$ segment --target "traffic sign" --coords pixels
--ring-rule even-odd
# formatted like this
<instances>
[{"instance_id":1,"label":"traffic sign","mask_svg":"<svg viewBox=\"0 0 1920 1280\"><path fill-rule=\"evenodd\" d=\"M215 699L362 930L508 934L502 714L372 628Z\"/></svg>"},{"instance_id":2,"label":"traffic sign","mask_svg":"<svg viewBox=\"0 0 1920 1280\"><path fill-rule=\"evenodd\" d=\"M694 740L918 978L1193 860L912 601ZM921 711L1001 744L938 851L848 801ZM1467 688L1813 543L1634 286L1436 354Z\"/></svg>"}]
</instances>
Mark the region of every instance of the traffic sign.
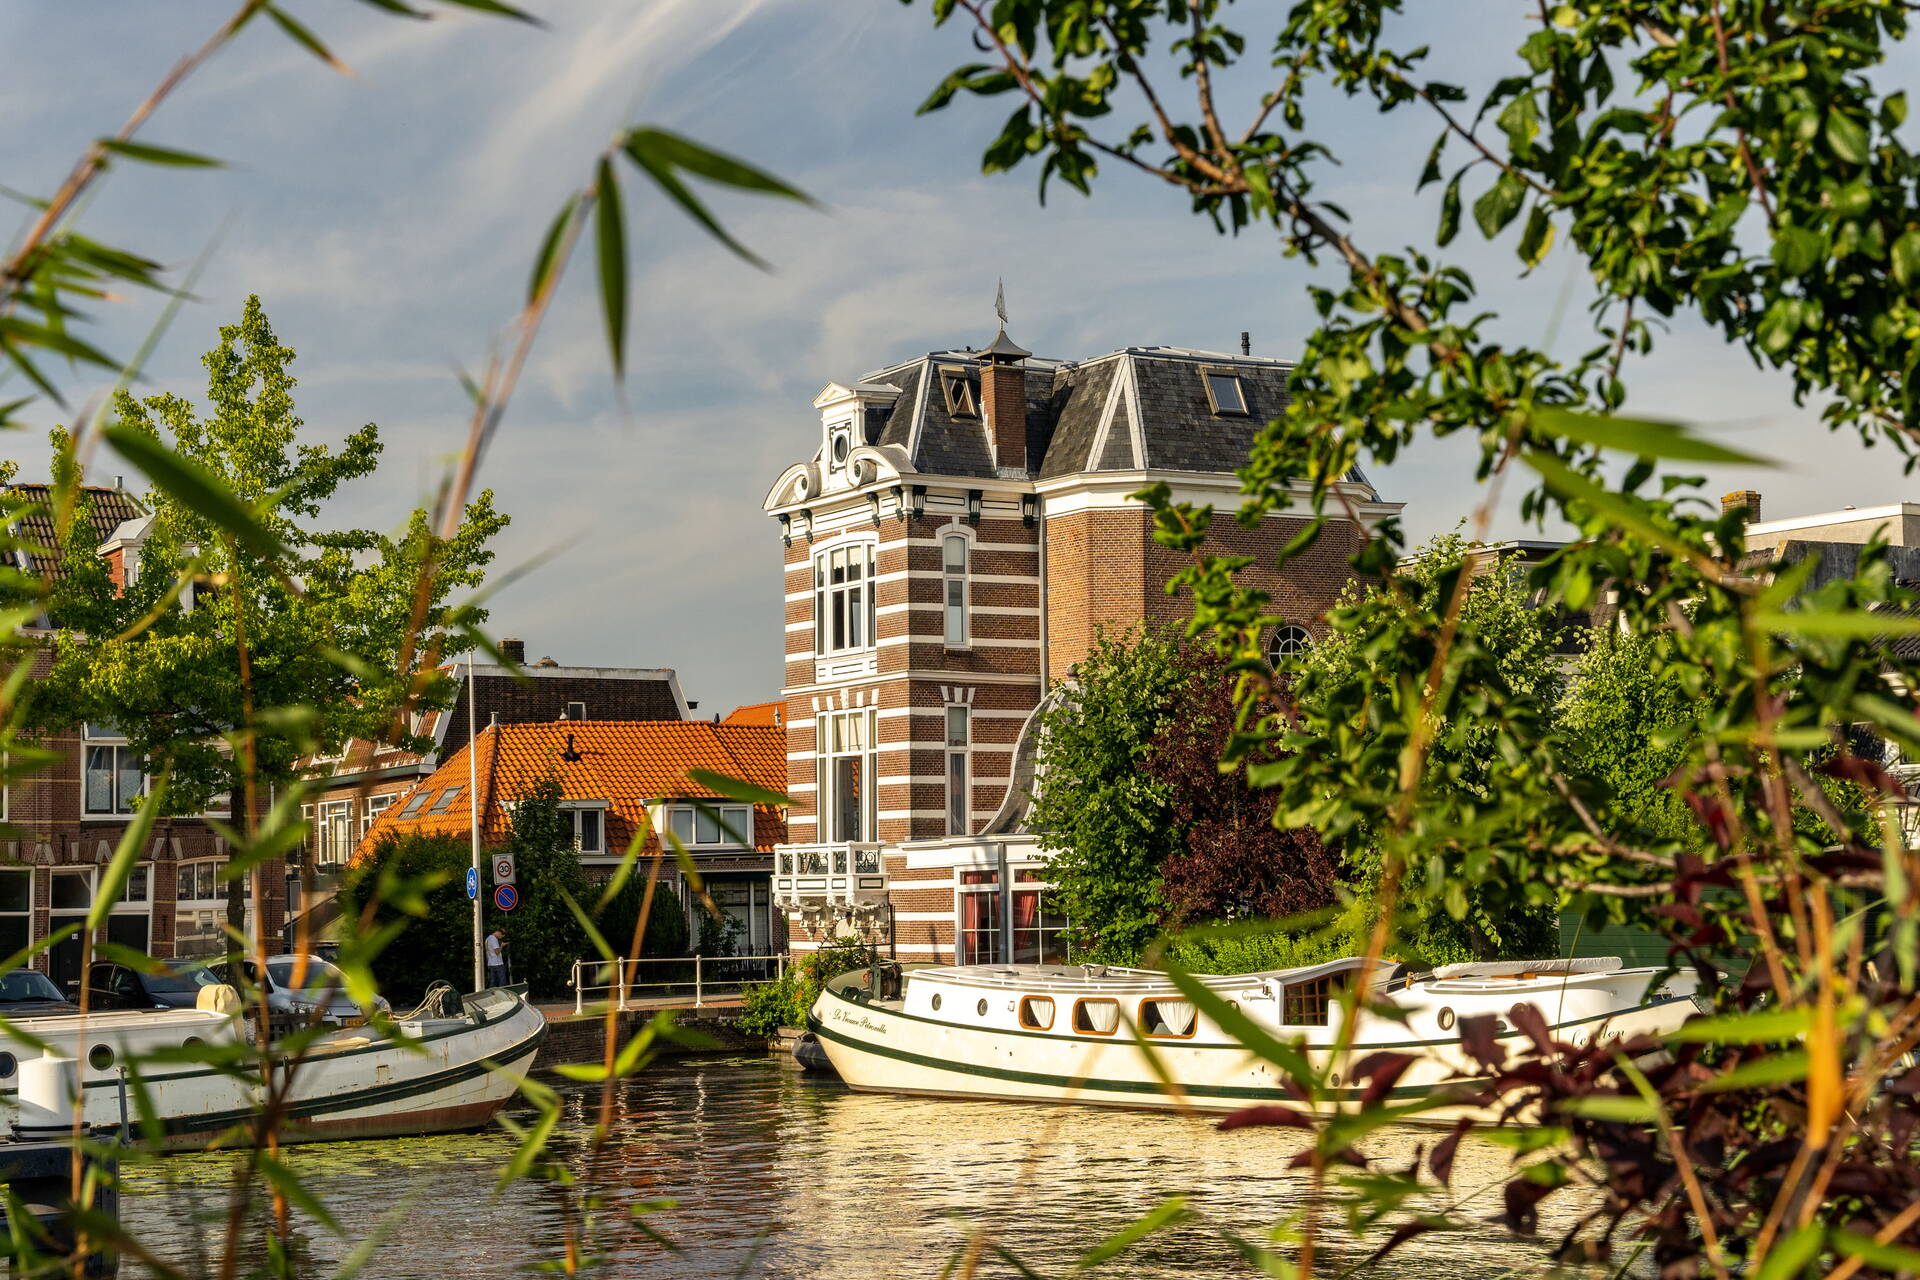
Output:
<instances>
[{"instance_id":1,"label":"traffic sign","mask_svg":"<svg viewBox=\"0 0 1920 1280\"><path fill-rule=\"evenodd\" d=\"M479 887L479 877L478 870L470 866L466 873L466 894L471 899L477 899Z\"/></svg>"},{"instance_id":2,"label":"traffic sign","mask_svg":"<svg viewBox=\"0 0 1920 1280\"><path fill-rule=\"evenodd\" d=\"M511 884L503 884L494 889L493 900L495 905L501 912L510 912L517 906L519 897L516 887Z\"/></svg>"},{"instance_id":3,"label":"traffic sign","mask_svg":"<svg viewBox=\"0 0 1920 1280\"><path fill-rule=\"evenodd\" d=\"M492 856L492 877L494 885L516 884L516 871L514 857L510 854L503 853Z\"/></svg>"}]
</instances>

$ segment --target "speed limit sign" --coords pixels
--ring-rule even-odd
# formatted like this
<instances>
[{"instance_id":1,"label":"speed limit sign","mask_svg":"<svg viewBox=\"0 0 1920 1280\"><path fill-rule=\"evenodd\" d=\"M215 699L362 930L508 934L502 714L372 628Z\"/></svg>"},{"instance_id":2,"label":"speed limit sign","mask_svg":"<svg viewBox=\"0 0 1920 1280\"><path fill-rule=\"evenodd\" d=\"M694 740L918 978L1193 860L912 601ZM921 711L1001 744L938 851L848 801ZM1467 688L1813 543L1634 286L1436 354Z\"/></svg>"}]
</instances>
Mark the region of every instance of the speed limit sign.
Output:
<instances>
[{"instance_id":1,"label":"speed limit sign","mask_svg":"<svg viewBox=\"0 0 1920 1280\"><path fill-rule=\"evenodd\" d=\"M516 872L514 858L508 854L495 854L493 860L493 873L492 880L495 885L512 884L516 883Z\"/></svg>"}]
</instances>

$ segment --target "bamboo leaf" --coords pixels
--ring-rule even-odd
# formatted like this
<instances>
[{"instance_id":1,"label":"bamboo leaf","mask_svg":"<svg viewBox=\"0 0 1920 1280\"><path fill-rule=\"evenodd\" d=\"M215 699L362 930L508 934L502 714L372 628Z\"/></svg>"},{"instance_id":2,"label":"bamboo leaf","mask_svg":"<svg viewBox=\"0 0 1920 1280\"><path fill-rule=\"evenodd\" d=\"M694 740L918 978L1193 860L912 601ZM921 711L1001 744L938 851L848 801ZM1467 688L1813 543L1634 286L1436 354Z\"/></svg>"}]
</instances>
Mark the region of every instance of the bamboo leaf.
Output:
<instances>
[{"instance_id":1,"label":"bamboo leaf","mask_svg":"<svg viewBox=\"0 0 1920 1280\"><path fill-rule=\"evenodd\" d=\"M1785 1053L1773 1054L1742 1064L1702 1085L1699 1090L1704 1093L1735 1091L1758 1086L1771 1086L1805 1079L1809 1071L1809 1058L1806 1050L1794 1050Z\"/></svg>"},{"instance_id":2,"label":"bamboo leaf","mask_svg":"<svg viewBox=\"0 0 1920 1280\"><path fill-rule=\"evenodd\" d=\"M443 3L497 16L506 17L540 27L547 26L541 19L525 11L497 0L442 0Z\"/></svg>"},{"instance_id":3,"label":"bamboo leaf","mask_svg":"<svg viewBox=\"0 0 1920 1280\"><path fill-rule=\"evenodd\" d=\"M783 794L759 787L746 781L704 769L691 769L687 771L688 779L707 788L726 798L757 805L786 806L791 804L790 798Z\"/></svg>"},{"instance_id":4,"label":"bamboo leaf","mask_svg":"<svg viewBox=\"0 0 1920 1280\"><path fill-rule=\"evenodd\" d=\"M1920 1271L1920 1250L1883 1242L1853 1231L1836 1228L1828 1231L1828 1241L1835 1251L1850 1258L1857 1258L1885 1272L1911 1274Z\"/></svg>"},{"instance_id":5,"label":"bamboo leaf","mask_svg":"<svg viewBox=\"0 0 1920 1280\"><path fill-rule=\"evenodd\" d=\"M1535 408L1531 424L1542 433L1644 457L1700 462L1764 466L1776 465L1769 460L1689 434L1682 424L1656 420L1584 413L1556 407Z\"/></svg>"},{"instance_id":6,"label":"bamboo leaf","mask_svg":"<svg viewBox=\"0 0 1920 1280\"><path fill-rule=\"evenodd\" d=\"M656 129L643 128L630 131L624 143L629 153L644 152L657 158L661 162L723 185L789 199L817 207L817 202L810 196L773 175L746 162L700 145L682 136Z\"/></svg>"},{"instance_id":7,"label":"bamboo leaf","mask_svg":"<svg viewBox=\"0 0 1920 1280\"><path fill-rule=\"evenodd\" d=\"M1120 1254L1157 1229L1182 1220L1188 1216L1185 1197L1175 1196L1163 1202L1152 1210L1104 1240L1085 1253L1075 1264L1077 1269L1084 1270L1090 1269Z\"/></svg>"},{"instance_id":8,"label":"bamboo leaf","mask_svg":"<svg viewBox=\"0 0 1920 1280\"><path fill-rule=\"evenodd\" d=\"M1640 1097L1620 1095L1595 1095L1582 1097L1571 1097L1560 1100L1554 1108L1559 1112L1611 1123L1651 1123L1657 1115L1652 1104Z\"/></svg>"},{"instance_id":9,"label":"bamboo leaf","mask_svg":"<svg viewBox=\"0 0 1920 1280\"><path fill-rule=\"evenodd\" d=\"M1748 1044L1796 1040L1809 1026L1809 1010L1803 1007L1764 1010L1760 1012L1690 1020L1667 1034L1668 1038L1681 1041L1726 1044Z\"/></svg>"},{"instance_id":10,"label":"bamboo leaf","mask_svg":"<svg viewBox=\"0 0 1920 1280\"><path fill-rule=\"evenodd\" d=\"M337 59L313 33L274 4L269 3L262 6L270 18L290 37L334 70L344 75L353 75L351 68Z\"/></svg>"},{"instance_id":11,"label":"bamboo leaf","mask_svg":"<svg viewBox=\"0 0 1920 1280\"><path fill-rule=\"evenodd\" d=\"M145 143L116 139L101 139L100 144L105 151L145 163L178 167L223 167L222 161L196 153Z\"/></svg>"},{"instance_id":12,"label":"bamboo leaf","mask_svg":"<svg viewBox=\"0 0 1920 1280\"><path fill-rule=\"evenodd\" d=\"M119 453L151 479L159 487L263 558L276 559L285 553L278 539L222 480L193 461L169 449L153 436L120 423L102 427L102 434Z\"/></svg>"},{"instance_id":13,"label":"bamboo leaf","mask_svg":"<svg viewBox=\"0 0 1920 1280\"><path fill-rule=\"evenodd\" d=\"M163 804L169 774L163 771L152 791L139 806L122 835L111 859L102 873L86 918L88 932L95 932L103 926L111 909L118 904L124 886L132 868L146 853L147 840Z\"/></svg>"},{"instance_id":14,"label":"bamboo leaf","mask_svg":"<svg viewBox=\"0 0 1920 1280\"><path fill-rule=\"evenodd\" d=\"M567 226L577 210L579 199L577 195L568 198L547 231L536 259L528 290L528 302L535 300L547 286L555 267L557 254ZM476 401L480 399L478 388L474 387L469 390ZM472 383L463 377L463 382Z\"/></svg>"},{"instance_id":15,"label":"bamboo leaf","mask_svg":"<svg viewBox=\"0 0 1920 1280\"><path fill-rule=\"evenodd\" d=\"M1920 634L1920 617L1889 613L1861 611L1833 612L1810 610L1758 611L1753 616L1754 625L1764 630L1813 638L1848 639L1868 639L1887 636Z\"/></svg>"},{"instance_id":16,"label":"bamboo leaf","mask_svg":"<svg viewBox=\"0 0 1920 1280\"><path fill-rule=\"evenodd\" d=\"M596 231L600 288L608 341L616 377L623 376L627 281L624 216L618 186L609 160L604 157L599 162L596 189Z\"/></svg>"},{"instance_id":17,"label":"bamboo leaf","mask_svg":"<svg viewBox=\"0 0 1920 1280\"><path fill-rule=\"evenodd\" d=\"M1779 1239L1768 1252L1757 1270L1752 1273L1752 1280L1783 1280L1800 1274L1817 1257L1825 1235L1824 1228L1819 1225L1809 1225Z\"/></svg>"}]
</instances>

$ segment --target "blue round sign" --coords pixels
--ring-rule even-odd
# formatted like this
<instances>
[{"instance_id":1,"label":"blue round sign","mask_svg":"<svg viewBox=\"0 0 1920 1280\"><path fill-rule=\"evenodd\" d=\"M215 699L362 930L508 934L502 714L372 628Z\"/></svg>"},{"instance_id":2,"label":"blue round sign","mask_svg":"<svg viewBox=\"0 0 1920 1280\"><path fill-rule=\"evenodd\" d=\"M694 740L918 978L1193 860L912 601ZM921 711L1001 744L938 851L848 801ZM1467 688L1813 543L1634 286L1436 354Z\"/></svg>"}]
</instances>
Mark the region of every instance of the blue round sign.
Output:
<instances>
[{"instance_id":1,"label":"blue round sign","mask_svg":"<svg viewBox=\"0 0 1920 1280\"><path fill-rule=\"evenodd\" d=\"M479 875L477 869L469 867L466 873L466 895L471 899L477 898L479 887Z\"/></svg>"},{"instance_id":2,"label":"blue round sign","mask_svg":"<svg viewBox=\"0 0 1920 1280\"><path fill-rule=\"evenodd\" d=\"M517 906L518 898L518 892L514 885L508 884L499 885L494 891L493 898L495 906L503 912L511 911Z\"/></svg>"}]
</instances>

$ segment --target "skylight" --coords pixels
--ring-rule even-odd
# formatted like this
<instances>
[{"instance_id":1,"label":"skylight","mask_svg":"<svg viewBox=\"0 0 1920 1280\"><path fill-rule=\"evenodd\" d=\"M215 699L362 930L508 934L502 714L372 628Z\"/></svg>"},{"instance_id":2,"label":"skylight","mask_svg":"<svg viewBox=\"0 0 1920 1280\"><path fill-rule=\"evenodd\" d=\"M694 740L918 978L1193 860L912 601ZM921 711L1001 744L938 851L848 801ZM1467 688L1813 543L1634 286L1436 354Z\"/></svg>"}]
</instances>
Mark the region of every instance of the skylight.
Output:
<instances>
[{"instance_id":1,"label":"skylight","mask_svg":"<svg viewBox=\"0 0 1920 1280\"><path fill-rule=\"evenodd\" d=\"M1234 374L1219 372L1206 372L1203 376L1212 409L1215 414L1245 415L1248 411L1240 378Z\"/></svg>"}]
</instances>

